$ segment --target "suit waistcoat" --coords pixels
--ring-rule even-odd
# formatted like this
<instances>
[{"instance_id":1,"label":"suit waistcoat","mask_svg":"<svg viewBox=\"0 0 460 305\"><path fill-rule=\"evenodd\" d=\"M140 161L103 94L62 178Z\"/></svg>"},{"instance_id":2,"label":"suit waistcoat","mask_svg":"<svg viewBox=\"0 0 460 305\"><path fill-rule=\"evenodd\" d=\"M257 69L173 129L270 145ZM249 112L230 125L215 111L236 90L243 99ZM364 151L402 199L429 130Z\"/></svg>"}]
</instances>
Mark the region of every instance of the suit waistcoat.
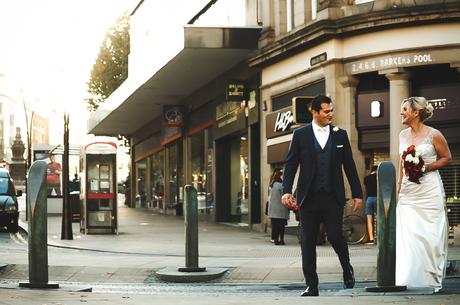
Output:
<instances>
[{"instance_id":1,"label":"suit waistcoat","mask_svg":"<svg viewBox=\"0 0 460 305\"><path fill-rule=\"evenodd\" d=\"M331 173L331 165L332 145L331 137L330 135L324 148L322 148L314 136L314 146L316 154L316 174L313 185L312 191L317 192L321 191L332 192Z\"/></svg>"}]
</instances>

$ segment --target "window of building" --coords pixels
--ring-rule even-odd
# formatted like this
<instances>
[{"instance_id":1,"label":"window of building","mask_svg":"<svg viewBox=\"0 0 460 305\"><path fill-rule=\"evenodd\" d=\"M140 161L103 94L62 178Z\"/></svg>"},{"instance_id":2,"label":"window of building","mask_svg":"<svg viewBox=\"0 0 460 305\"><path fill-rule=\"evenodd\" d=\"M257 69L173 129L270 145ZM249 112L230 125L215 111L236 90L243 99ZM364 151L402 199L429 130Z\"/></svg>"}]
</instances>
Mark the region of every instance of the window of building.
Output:
<instances>
[{"instance_id":1,"label":"window of building","mask_svg":"<svg viewBox=\"0 0 460 305\"><path fill-rule=\"evenodd\" d=\"M294 11L293 6L294 8L293 1L295 0L286 0L286 28L287 32L291 31L293 29L294 17Z\"/></svg>"},{"instance_id":2,"label":"window of building","mask_svg":"<svg viewBox=\"0 0 460 305\"><path fill-rule=\"evenodd\" d=\"M205 160L205 141L204 130L203 130L191 136L191 158L192 184L197 191L198 205L198 210L203 213L206 209L206 183Z\"/></svg>"},{"instance_id":3,"label":"window of building","mask_svg":"<svg viewBox=\"0 0 460 305\"><path fill-rule=\"evenodd\" d=\"M182 150L183 146L182 141L178 141L170 146L168 150L168 201L166 207L167 208L176 210L175 214L178 216L182 215L183 211L183 187L184 183L183 176L183 169Z\"/></svg>"},{"instance_id":4,"label":"window of building","mask_svg":"<svg viewBox=\"0 0 460 305\"><path fill-rule=\"evenodd\" d=\"M311 9L312 15L312 20L315 20L317 15L317 0L311 0L311 4L312 10Z\"/></svg>"},{"instance_id":5,"label":"window of building","mask_svg":"<svg viewBox=\"0 0 460 305\"><path fill-rule=\"evenodd\" d=\"M165 184L164 173L164 157L165 153L163 149L151 156L151 192L152 200L151 198L153 208L164 209L164 195L165 187L164 182Z\"/></svg>"},{"instance_id":6,"label":"window of building","mask_svg":"<svg viewBox=\"0 0 460 305\"><path fill-rule=\"evenodd\" d=\"M272 111L276 111L286 107L292 106L292 98L296 96L315 96L319 94L324 94L325 90L325 81L323 80L318 82L310 84L306 86L284 94L276 96L272 98Z\"/></svg>"},{"instance_id":7,"label":"window of building","mask_svg":"<svg viewBox=\"0 0 460 305\"><path fill-rule=\"evenodd\" d=\"M146 163L146 159L139 161L136 164L136 206L145 207L146 207L147 203L146 192L146 169L147 165Z\"/></svg>"}]
</instances>

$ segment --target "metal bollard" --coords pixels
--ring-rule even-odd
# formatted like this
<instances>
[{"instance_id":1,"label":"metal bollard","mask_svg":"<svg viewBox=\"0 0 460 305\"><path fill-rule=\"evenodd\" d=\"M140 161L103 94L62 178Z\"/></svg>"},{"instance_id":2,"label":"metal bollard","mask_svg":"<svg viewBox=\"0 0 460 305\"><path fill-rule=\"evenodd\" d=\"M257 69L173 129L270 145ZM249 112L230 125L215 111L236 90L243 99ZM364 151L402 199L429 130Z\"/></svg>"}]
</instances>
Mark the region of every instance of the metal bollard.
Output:
<instances>
[{"instance_id":1,"label":"metal bollard","mask_svg":"<svg viewBox=\"0 0 460 305\"><path fill-rule=\"evenodd\" d=\"M377 175L378 188L377 197L377 243L378 247L377 268L377 287L366 287L366 291L373 292L379 292L402 291L406 290L406 286L395 286L396 247L396 176L394 164L389 161L385 161L378 166Z\"/></svg>"},{"instance_id":2,"label":"metal bollard","mask_svg":"<svg viewBox=\"0 0 460 305\"><path fill-rule=\"evenodd\" d=\"M198 260L199 260L198 247L198 207L197 192L194 187L190 185L186 185L184 189L184 199L185 197L184 206L185 237L185 267L179 267L177 271L186 272L202 272L207 269L203 267L199 267Z\"/></svg>"},{"instance_id":3,"label":"metal bollard","mask_svg":"<svg viewBox=\"0 0 460 305\"><path fill-rule=\"evenodd\" d=\"M19 286L29 288L58 288L59 284L52 284L48 283L48 262L47 239L47 198L46 169L47 165L46 162L41 160L33 163L29 171L27 186L28 240L29 279L29 283L20 283Z\"/></svg>"}]
</instances>

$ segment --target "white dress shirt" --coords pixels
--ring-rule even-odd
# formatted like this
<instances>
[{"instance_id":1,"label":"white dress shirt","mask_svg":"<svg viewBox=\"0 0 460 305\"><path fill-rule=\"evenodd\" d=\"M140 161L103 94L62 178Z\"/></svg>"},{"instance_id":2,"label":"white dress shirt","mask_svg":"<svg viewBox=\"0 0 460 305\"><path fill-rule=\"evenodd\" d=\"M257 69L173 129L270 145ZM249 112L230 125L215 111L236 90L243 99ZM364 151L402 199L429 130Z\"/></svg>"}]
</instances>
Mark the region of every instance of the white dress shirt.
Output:
<instances>
[{"instance_id":1,"label":"white dress shirt","mask_svg":"<svg viewBox=\"0 0 460 305\"><path fill-rule=\"evenodd\" d=\"M329 137L330 131L330 125L328 125L324 127L322 127L318 125L313 121L312 122L312 126L314 134L314 135L316 139L320 145L323 150L325 146Z\"/></svg>"}]
</instances>

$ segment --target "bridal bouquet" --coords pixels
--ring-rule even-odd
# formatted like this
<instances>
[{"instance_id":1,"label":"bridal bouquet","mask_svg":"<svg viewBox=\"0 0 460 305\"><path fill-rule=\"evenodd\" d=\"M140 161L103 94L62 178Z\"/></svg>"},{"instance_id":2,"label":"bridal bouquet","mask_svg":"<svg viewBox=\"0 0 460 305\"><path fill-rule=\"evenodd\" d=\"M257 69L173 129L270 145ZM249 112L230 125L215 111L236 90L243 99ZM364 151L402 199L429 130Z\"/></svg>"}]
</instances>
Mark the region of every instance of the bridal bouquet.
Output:
<instances>
[{"instance_id":1,"label":"bridal bouquet","mask_svg":"<svg viewBox=\"0 0 460 305\"><path fill-rule=\"evenodd\" d=\"M299 205L298 207L296 199L294 196L293 201L288 207L288 209L292 210L293 212L297 212L299 209Z\"/></svg>"},{"instance_id":2,"label":"bridal bouquet","mask_svg":"<svg viewBox=\"0 0 460 305\"><path fill-rule=\"evenodd\" d=\"M411 145L403 152L402 157L405 175L408 176L409 181L420 184L419 180L423 175L425 171L425 164L423 159L419 153L415 151L415 145Z\"/></svg>"}]
</instances>

